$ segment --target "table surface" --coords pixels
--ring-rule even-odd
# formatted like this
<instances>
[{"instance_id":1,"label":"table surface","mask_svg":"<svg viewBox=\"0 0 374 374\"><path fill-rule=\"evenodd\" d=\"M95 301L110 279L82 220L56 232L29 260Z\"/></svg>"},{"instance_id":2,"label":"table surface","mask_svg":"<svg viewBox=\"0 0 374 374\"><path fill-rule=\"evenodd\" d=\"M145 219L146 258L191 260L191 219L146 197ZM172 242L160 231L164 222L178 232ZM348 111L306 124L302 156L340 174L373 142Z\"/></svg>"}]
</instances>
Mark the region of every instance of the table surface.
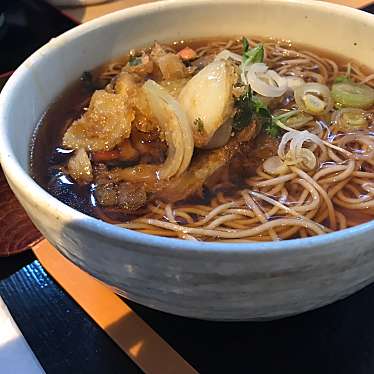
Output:
<instances>
[{"instance_id":1,"label":"table surface","mask_svg":"<svg viewBox=\"0 0 374 374\"><path fill-rule=\"evenodd\" d=\"M156 311L125 300L137 313L177 351L201 373L293 373L302 374L313 373L374 374L374 284L350 297L320 309L290 318L269 322L208 322L179 317ZM27 341L47 373L124 373L129 374L141 372L138 368L57 284L44 270L31 252L31 250L13 257L0 259L0 294ZM374 6L365 9L374 12Z\"/></svg>"},{"instance_id":2,"label":"table surface","mask_svg":"<svg viewBox=\"0 0 374 374\"><path fill-rule=\"evenodd\" d=\"M71 17L79 22L85 22L93 19L99 16L121 9L145 3L152 2L158 0L113 0L110 2L96 5L92 6L82 7L76 7L64 8L64 12ZM367 6L373 2L373 0L322 0L329 2L348 6L357 8L361 8Z\"/></svg>"},{"instance_id":3,"label":"table surface","mask_svg":"<svg viewBox=\"0 0 374 374\"><path fill-rule=\"evenodd\" d=\"M270 322L208 322L169 315L126 301L131 307L177 351L201 373L275 373L302 374L314 373L367 374L374 373L374 284L352 296L323 308L294 317ZM40 265L30 251L12 258L2 259L0 266L0 294L34 353L47 373L137 373L141 372L111 340L51 278Z\"/></svg>"}]
</instances>

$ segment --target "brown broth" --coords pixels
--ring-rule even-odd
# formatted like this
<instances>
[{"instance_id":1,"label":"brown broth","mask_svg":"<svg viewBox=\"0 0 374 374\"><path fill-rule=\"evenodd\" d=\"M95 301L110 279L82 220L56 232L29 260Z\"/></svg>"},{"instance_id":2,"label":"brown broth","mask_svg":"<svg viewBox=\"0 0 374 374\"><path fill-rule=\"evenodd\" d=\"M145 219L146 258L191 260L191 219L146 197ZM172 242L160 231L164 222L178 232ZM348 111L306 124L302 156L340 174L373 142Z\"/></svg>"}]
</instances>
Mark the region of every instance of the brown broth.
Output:
<instances>
[{"instance_id":1,"label":"brown broth","mask_svg":"<svg viewBox=\"0 0 374 374\"><path fill-rule=\"evenodd\" d=\"M30 164L31 174L35 181L55 197L72 207L85 213L92 215L92 207L90 187L86 185L82 186L72 182L60 169L59 165L66 163L71 153L58 147L61 145L63 135L69 125L82 114L84 108L89 102L92 91L88 90L84 83L79 79L66 89L48 109L41 119L35 131L32 141L30 156Z\"/></svg>"}]
</instances>

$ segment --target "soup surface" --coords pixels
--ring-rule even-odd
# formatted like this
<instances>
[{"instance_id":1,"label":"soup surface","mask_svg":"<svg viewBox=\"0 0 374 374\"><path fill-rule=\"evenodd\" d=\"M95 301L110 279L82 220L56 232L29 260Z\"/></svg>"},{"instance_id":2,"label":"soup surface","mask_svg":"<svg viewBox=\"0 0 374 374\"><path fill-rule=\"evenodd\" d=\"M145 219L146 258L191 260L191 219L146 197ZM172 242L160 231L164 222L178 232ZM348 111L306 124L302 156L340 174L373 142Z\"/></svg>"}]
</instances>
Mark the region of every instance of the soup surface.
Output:
<instances>
[{"instance_id":1,"label":"soup surface","mask_svg":"<svg viewBox=\"0 0 374 374\"><path fill-rule=\"evenodd\" d=\"M369 74L357 64L337 57L295 47L289 42L243 38L228 40L179 41L168 45L155 44L142 50L133 50L127 55L92 72L83 72L82 77L62 94L42 118L34 136L31 149L31 172L36 181L55 197L76 209L113 224L151 234L192 240L249 241L279 240L323 234L371 220L374 212L374 74Z\"/></svg>"}]
</instances>

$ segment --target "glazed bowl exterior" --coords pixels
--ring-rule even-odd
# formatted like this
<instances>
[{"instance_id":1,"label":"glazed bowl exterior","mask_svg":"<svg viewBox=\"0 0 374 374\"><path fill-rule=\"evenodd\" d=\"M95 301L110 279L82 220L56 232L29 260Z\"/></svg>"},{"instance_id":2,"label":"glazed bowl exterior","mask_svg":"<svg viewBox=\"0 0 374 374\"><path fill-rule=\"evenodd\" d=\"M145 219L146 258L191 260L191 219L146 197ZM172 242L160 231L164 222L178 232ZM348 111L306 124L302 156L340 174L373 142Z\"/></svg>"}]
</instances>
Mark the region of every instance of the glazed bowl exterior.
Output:
<instances>
[{"instance_id":1,"label":"glazed bowl exterior","mask_svg":"<svg viewBox=\"0 0 374 374\"><path fill-rule=\"evenodd\" d=\"M227 320L256 320L277 318L303 312L332 302L353 293L374 280L374 222L326 235L310 238L268 243L239 243L235 244L194 242L151 236L116 227L78 212L58 201L37 185L29 175L29 154L30 140L37 124L43 114L69 84L77 80L80 74L124 53L132 48L148 45L155 40L164 41L208 37L228 37L242 34L287 39L350 57L368 66L374 62L374 16L352 9L318 1L250 0L194 0L156 2L114 13L80 26L51 41L22 64L8 82L0 96L0 154L2 166L12 189L36 226L59 251L80 267L112 287L126 297L147 306L175 314L204 319Z\"/></svg>"}]
</instances>

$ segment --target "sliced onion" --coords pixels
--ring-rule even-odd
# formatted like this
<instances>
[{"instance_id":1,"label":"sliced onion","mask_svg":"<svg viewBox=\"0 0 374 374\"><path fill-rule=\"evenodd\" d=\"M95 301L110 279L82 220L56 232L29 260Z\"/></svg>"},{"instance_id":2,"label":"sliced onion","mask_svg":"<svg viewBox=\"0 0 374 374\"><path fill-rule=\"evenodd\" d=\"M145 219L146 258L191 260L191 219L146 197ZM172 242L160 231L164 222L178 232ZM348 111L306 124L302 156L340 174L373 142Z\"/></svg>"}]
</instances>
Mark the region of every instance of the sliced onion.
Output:
<instances>
[{"instance_id":1,"label":"sliced onion","mask_svg":"<svg viewBox=\"0 0 374 374\"><path fill-rule=\"evenodd\" d=\"M290 166L294 165L302 169L303 170L311 170L315 169L317 162L316 158L313 152L310 150L306 148L302 148L295 154L290 150L287 154L285 158L285 164Z\"/></svg>"},{"instance_id":2,"label":"sliced onion","mask_svg":"<svg viewBox=\"0 0 374 374\"><path fill-rule=\"evenodd\" d=\"M343 148L337 146L328 141L320 139L324 147L320 146L324 154L326 151L326 147L331 148L338 151L342 153L348 157L352 157L353 155L352 153ZM298 130L294 130L284 124L278 119L275 117L273 117L273 122L279 127L289 132L301 133L299 132L302 132Z\"/></svg>"},{"instance_id":3,"label":"sliced onion","mask_svg":"<svg viewBox=\"0 0 374 374\"><path fill-rule=\"evenodd\" d=\"M290 145L290 149L294 149L296 153L301 150L302 147L304 142L309 141L313 142L314 143L319 146L323 146L323 142L322 141L317 135L313 134L306 130L302 131L298 135L293 138Z\"/></svg>"},{"instance_id":4,"label":"sliced onion","mask_svg":"<svg viewBox=\"0 0 374 374\"><path fill-rule=\"evenodd\" d=\"M301 128L308 123L313 120L313 117L310 115L300 112L289 118L285 121L286 125L293 129L299 129Z\"/></svg>"},{"instance_id":5,"label":"sliced onion","mask_svg":"<svg viewBox=\"0 0 374 374\"><path fill-rule=\"evenodd\" d=\"M244 69L246 68L242 68L240 77L242 82L244 85L248 85L248 84L247 75L246 77L247 71Z\"/></svg>"},{"instance_id":6,"label":"sliced onion","mask_svg":"<svg viewBox=\"0 0 374 374\"><path fill-rule=\"evenodd\" d=\"M226 60L231 59L235 61L242 62L242 56L241 56L226 49L223 50L215 56L214 60Z\"/></svg>"},{"instance_id":7,"label":"sliced onion","mask_svg":"<svg viewBox=\"0 0 374 374\"><path fill-rule=\"evenodd\" d=\"M323 136L323 132L325 128L326 125L322 124L321 122L317 120L318 121L313 121L313 126L309 127L308 126L308 131L316 135L320 138L324 137Z\"/></svg>"},{"instance_id":8,"label":"sliced onion","mask_svg":"<svg viewBox=\"0 0 374 374\"><path fill-rule=\"evenodd\" d=\"M204 148L210 141L216 132L228 119L232 117L234 101L233 96L233 85L238 79L233 63L223 60L218 60L211 63L206 66L198 73L191 78L183 88L180 93L178 99L181 106L187 115L192 129L195 147Z\"/></svg>"},{"instance_id":9,"label":"sliced onion","mask_svg":"<svg viewBox=\"0 0 374 374\"><path fill-rule=\"evenodd\" d=\"M287 85L289 89L294 90L298 87L299 87L305 84L305 82L302 78L294 76L285 76L287 77L283 77L286 79Z\"/></svg>"},{"instance_id":10,"label":"sliced onion","mask_svg":"<svg viewBox=\"0 0 374 374\"><path fill-rule=\"evenodd\" d=\"M371 87L361 83L354 83L350 81L333 84L332 89L332 96L334 100L336 107L352 107L356 108L367 109L371 107L374 103L374 89Z\"/></svg>"},{"instance_id":11,"label":"sliced onion","mask_svg":"<svg viewBox=\"0 0 374 374\"><path fill-rule=\"evenodd\" d=\"M221 127L217 129L213 136L209 141L207 145L204 146L204 149L213 149L221 147L225 145L229 140L231 136L232 130L232 119L230 119L225 122Z\"/></svg>"},{"instance_id":12,"label":"sliced onion","mask_svg":"<svg viewBox=\"0 0 374 374\"><path fill-rule=\"evenodd\" d=\"M157 119L165 135L165 138L168 144L168 155L166 160L159 170L158 175L160 179L166 179L175 175L179 175L187 169L190 163L193 154L194 144L192 132L188 118L178 102L161 86L152 80L147 80L143 87L151 108L153 114Z\"/></svg>"},{"instance_id":13,"label":"sliced onion","mask_svg":"<svg viewBox=\"0 0 374 374\"><path fill-rule=\"evenodd\" d=\"M336 143L343 146L351 142L359 142L366 145L373 146L374 144L374 136L371 135L366 133L360 132L362 133L353 133L342 136Z\"/></svg>"},{"instance_id":14,"label":"sliced onion","mask_svg":"<svg viewBox=\"0 0 374 374\"><path fill-rule=\"evenodd\" d=\"M359 159L374 159L374 136L366 133L362 133L357 133L347 134L340 138L336 143L340 146L344 146L349 143L354 142L360 143L368 146L368 148L365 152L361 150L352 150L354 158Z\"/></svg>"},{"instance_id":15,"label":"sliced onion","mask_svg":"<svg viewBox=\"0 0 374 374\"><path fill-rule=\"evenodd\" d=\"M278 147L278 155L282 160L286 158L285 157L286 152L285 152L287 144L297 135L296 131L288 131L283 135L280 143Z\"/></svg>"},{"instance_id":16,"label":"sliced onion","mask_svg":"<svg viewBox=\"0 0 374 374\"><path fill-rule=\"evenodd\" d=\"M287 82L285 78L278 75L275 71L268 69L267 65L263 63L255 63L248 66L248 70L246 74L244 74L247 81L250 85L253 91L254 91L261 95L268 97L280 97L286 92L287 88Z\"/></svg>"},{"instance_id":17,"label":"sliced onion","mask_svg":"<svg viewBox=\"0 0 374 374\"><path fill-rule=\"evenodd\" d=\"M335 126L337 131L347 132L365 129L368 127L368 122L365 116L366 112L361 109L355 108L344 108L334 112L332 118L332 122Z\"/></svg>"},{"instance_id":18,"label":"sliced onion","mask_svg":"<svg viewBox=\"0 0 374 374\"><path fill-rule=\"evenodd\" d=\"M303 85L298 87L294 91L295 100L300 110L313 115L320 115L328 113L333 107L333 102L329 88L325 85L318 83L307 83Z\"/></svg>"},{"instance_id":19,"label":"sliced onion","mask_svg":"<svg viewBox=\"0 0 374 374\"><path fill-rule=\"evenodd\" d=\"M322 148L323 144L322 140L317 136L313 134L308 131L304 130L305 131L289 131L288 133L284 134L278 148L278 156L288 165L296 165L305 170L310 170L314 169L317 163L316 158L311 150L303 147L303 143L307 141L314 143ZM289 151L285 153L286 147L290 141Z\"/></svg>"},{"instance_id":20,"label":"sliced onion","mask_svg":"<svg viewBox=\"0 0 374 374\"><path fill-rule=\"evenodd\" d=\"M273 175L279 175L286 174L289 170L289 168L283 162L279 156L273 156L269 158L263 163L263 168L266 173Z\"/></svg>"}]
</instances>

